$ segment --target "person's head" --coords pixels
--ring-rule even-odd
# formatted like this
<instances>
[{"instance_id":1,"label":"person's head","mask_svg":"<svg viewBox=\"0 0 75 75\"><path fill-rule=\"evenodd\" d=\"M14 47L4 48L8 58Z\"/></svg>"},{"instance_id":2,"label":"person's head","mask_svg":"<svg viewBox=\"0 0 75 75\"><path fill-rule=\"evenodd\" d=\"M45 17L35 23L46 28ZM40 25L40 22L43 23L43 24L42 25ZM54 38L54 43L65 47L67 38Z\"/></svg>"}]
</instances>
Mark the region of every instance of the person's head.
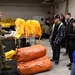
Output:
<instances>
[{"instance_id":1,"label":"person's head","mask_svg":"<svg viewBox=\"0 0 75 75\"><path fill-rule=\"evenodd\" d=\"M58 15L54 15L54 21L56 24L60 22L60 16Z\"/></svg>"},{"instance_id":2,"label":"person's head","mask_svg":"<svg viewBox=\"0 0 75 75\"><path fill-rule=\"evenodd\" d=\"M71 13L66 13L65 17L67 21L68 20L71 18Z\"/></svg>"},{"instance_id":3,"label":"person's head","mask_svg":"<svg viewBox=\"0 0 75 75\"><path fill-rule=\"evenodd\" d=\"M2 29L2 25L0 25L0 32Z\"/></svg>"},{"instance_id":4,"label":"person's head","mask_svg":"<svg viewBox=\"0 0 75 75\"><path fill-rule=\"evenodd\" d=\"M73 22L73 26L75 29L75 19Z\"/></svg>"},{"instance_id":5,"label":"person's head","mask_svg":"<svg viewBox=\"0 0 75 75\"><path fill-rule=\"evenodd\" d=\"M63 14L60 15L60 20L63 20L65 18Z\"/></svg>"}]
</instances>

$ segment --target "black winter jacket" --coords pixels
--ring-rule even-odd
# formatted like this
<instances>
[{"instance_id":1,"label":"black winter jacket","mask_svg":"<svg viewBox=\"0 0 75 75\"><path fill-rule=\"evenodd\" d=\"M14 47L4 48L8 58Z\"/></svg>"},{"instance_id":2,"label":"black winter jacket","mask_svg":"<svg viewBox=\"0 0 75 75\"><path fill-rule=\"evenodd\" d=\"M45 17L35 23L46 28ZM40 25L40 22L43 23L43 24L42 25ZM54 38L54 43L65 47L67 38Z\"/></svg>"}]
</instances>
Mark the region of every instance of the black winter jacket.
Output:
<instances>
[{"instance_id":1,"label":"black winter jacket","mask_svg":"<svg viewBox=\"0 0 75 75\"><path fill-rule=\"evenodd\" d=\"M73 26L72 25L69 33L68 32L69 42L69 49L75 49L75 30L73 30Z\"/></svg>"},{"instance_id":2,"label":"black winter jacket","mask_svg":"<svg viewBox=\"0 0 75 75\"><path fill-rule=\"evenodd\" d=\"M55 23L53 26L51 30L51 33L49 38L49 42L54 44L55 45L60 45L63 39L64 37L65 39L65 27L62 22L61 22L58 28L57 34L54 41L52 41L53 34L55 26Z\"/></svg>"},{"instance_id":3,"label":"black winter jacket","mask_svg":"<svg viewBox=\"0 0 75 75\"><path fill-rule=\"evenodd\" d=\"M73 20L73 18L72 18L67 22L66 23L66 35L69 34L70 30L72 26Z\"/></svg>"}]
</instances>

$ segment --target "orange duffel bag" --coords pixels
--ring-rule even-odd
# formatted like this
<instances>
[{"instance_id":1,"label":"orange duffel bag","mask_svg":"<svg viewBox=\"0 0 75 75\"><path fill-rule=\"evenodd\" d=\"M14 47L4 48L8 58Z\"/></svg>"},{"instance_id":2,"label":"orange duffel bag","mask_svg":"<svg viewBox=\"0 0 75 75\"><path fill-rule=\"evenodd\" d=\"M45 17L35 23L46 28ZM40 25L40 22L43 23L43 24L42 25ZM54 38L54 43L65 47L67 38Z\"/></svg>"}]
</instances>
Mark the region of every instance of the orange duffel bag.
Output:
<instances>
[{"instance_id":1,"label":"orange duffel bag","mask_svg":"<svg viewBox=\"0 0 75 75\"><path fill-rule=\"evenodd\" d=\"M17 68L19 73L21 74L19 75L26 75L35 74L36 73L45 71L50 70L52 65L51 66L51 61L50 60L47 56L43 56L45 57L42 57L38 59L27 62L19 62L18 64L18 68Z\"/></svg>"},{"instance_id":2,"label":"orange duffel bag","mask_svg":"<svg viewBox=\"0 0 75 75\"><path fill-rule=\"evenodd\" d=\"M33 60L41 57L46 55L46 49L43 45L39 44L41 45L34 45L29 47L21 48L16 51L16 55L15 56L17 57L15 57L18 62L22 61L20 62L25 62Z\"/></svg>"}]
</instances>

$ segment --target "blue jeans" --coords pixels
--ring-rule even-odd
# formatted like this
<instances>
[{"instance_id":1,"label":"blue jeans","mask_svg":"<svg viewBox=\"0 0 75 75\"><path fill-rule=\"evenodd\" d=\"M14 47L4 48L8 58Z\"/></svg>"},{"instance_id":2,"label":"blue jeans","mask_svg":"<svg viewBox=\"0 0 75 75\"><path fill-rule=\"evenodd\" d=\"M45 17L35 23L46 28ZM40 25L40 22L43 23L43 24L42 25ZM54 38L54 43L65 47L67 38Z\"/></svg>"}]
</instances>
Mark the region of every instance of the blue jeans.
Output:
<instances>
[{"instance_id":1,"label":"blue jeans","mask_svg":"<svg viewBox=\"0 0 75 75\"><path fill-rule=\"evenodd\" d=\"M73 62L72 66L71 75L75 75L75 64Z\"/></svg>"}]
</instances>

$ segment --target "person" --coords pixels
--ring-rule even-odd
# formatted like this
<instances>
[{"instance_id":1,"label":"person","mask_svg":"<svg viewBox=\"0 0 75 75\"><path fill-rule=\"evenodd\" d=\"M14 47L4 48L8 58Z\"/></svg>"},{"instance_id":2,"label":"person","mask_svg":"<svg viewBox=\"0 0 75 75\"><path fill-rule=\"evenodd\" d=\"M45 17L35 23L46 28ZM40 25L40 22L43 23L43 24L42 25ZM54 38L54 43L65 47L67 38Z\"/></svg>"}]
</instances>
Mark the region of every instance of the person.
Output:
<instances>
[{"instance_id":1,"label":"person","mask_svg":"<svg viewBox=\"0 0 75 75\"><path fill-rule=\"evenodd\" d=\"M4 47L3 49L2 41L6 39L10 39L10 37L6 37L2 35L6 34L10 34L10 32L3 30L2 31L2 26L0 24L0 75L1 73L1 69L7 70L12 68L11 67L6 65L5 60Z\"/></svg>"},{"instance_id":2,"label":"person","mask_svg":"<svg viewBox=\"0 0 75 75\"><path fill-rule=\"evenodd\" d=\"M72 55L74 51L75 47L75 20L74 20L72 25L70 29L70 32L68 33L69 41L69 54L70 62L72 65L73 60ZM71 70L71 66L68 67L70 67L69 70Z\"/></svg>"},{"instance_id":3,"label":"person","mask_svg":"<svg viewBox=\"0 0 75 75\"><path fill-rule=\"evenodd\" d=\"M55 22L52 27L50 34L49 41L52 47L53 52L53 56L51 60L51 61L55 61L55 64L59 64L60 54L60 48L63 38L65 38L65 27L61 21L60 20L60 16L59 15L55 15L54 18L54 22Z\"/></svg>"},{"instance_id":4,"label":"person","mask_svg":"<svg viewBox=\"0 0 75 75\"><path fill-rule=\"evenodd\" d=\"M46 20L46 25L50 26L50 18L49 16Z\"/></svg>"},{"instance_id":5,"label":"person","mask_svg":"<svg viewBox=\"0 0 75 75\"><path fill-rule=\"evenodd\" d=\"M60 14L60 19L61 21L64 25L66 28L65 16L62 14ZM66 39L65 41L66 36L63 40L62 44L62 48L63 47L67 46L65 45L66 41L65 43Z\"/></svg>"},{"instance_id":6,"label":"person","mask_svg":"<svg viewBox=\"0 0 75 75\"><path fill-rule=\"evenodd\" d=\"M73 21L73 18L71 17L71 13L66 13L66 17L65 15L66 21L66 53L64 55L70 54L69 53L69 49L70 51L69 46L69 41L70 43L69 39L70 40L68 35L70 31ZM67 66L69 66L67 67L71 66L71 64L70 62Z\"/></svg>"},{"instance_id":7,"label":"person","mask_svg":"<svg viewBox=\"0 0 75 75\"><path fill-rule=\"evenodd\" d=\"M65 17L62 13L60 16L60 18L61 22L65 25L63 26L66 26Z\"/></svg>"},{"instance_id":8,"label":"person","mask_svg":"<svg viewBox=\"0 0 75 75\"><path fill-rule=\"evenodd\" d=\"M75 51L74 49L73 56L73 60L72 67L71 74L69 75L75 75Z\"/></svg>"}]
</instances>

